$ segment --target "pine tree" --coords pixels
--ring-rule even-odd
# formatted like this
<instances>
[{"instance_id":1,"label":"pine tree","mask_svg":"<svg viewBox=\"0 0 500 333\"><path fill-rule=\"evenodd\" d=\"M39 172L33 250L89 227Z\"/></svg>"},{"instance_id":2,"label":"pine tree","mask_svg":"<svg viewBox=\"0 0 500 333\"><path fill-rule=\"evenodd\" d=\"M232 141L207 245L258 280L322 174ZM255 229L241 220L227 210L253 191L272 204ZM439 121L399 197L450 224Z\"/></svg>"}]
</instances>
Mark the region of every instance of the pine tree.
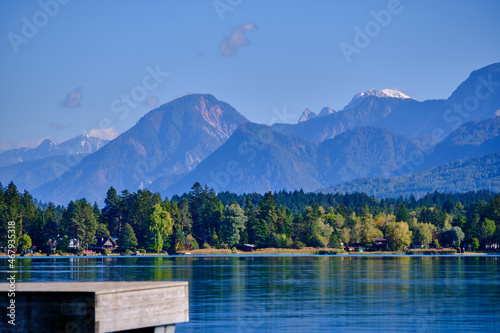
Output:
<instances>
[{"instance_id":1,"label":"pine tree","mask_svg":"<svg viewBox=\"0 0 500 333\"><path fill-rule=\"evenodd\" d=\"M118 246L122 247L126 251L131 249L132 247L136 247L138 244L138 242L134 231L130 224L126 223L123 227L122 231L121 236L118 240Z\"/></svg>"},{"instance_id":2,"label":"pine tree","mask_svg":"<svg viewBox=\"0 0 500 333\"><path fill-rule=\"evenodd\" d=\"M106 197L104 201L105 205L101 213L101 222L106 225L111 235L115 236L115 237L119 235L121 226L120 223L121 222L120 215L120 201L118 197L116 189L114 187L110 187L107 192Z\"/></svg>"},{"instance_id":3,"label":"pine tree","mask_svg":"<svg viewBox=\"0 0 500 333\"><path fill-rule=\"evenodd\" d=\"M398 199L396 214L396 221L399 222L409 222L410 218L409 212L403 200L401 198L399 201Z\"/></svg>"}]
</instances>

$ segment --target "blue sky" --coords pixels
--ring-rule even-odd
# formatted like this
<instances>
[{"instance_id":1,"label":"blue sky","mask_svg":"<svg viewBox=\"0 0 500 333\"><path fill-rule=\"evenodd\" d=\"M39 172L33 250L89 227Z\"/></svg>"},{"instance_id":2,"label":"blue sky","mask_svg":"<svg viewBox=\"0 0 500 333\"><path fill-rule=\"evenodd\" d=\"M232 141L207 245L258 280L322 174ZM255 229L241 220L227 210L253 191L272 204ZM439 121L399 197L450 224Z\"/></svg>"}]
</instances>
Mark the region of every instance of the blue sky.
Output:
<instances>
[{"instance_id":1,"label":"blue sky","mask_svg":"<svg viewBox=\"0 0 500 333\"><path fill-rule=\"evenodd\" d=\"M304 109L308 108L317 113L322 107L343 108L356 93L370 89L396 89L419 100L446 98L472 71L500 60L500 1L319 1L210 0L148 1L96 1L58 0L20 1L8 0L0 2L0 125L0 150L22 146L34 146L46 137L59 142L82 133L111 137L128 129L152 108L188 93L209 93L233 106L251 121L265 123L277 121L276 112L287 115L285 121L296 122ZM346 57L340 45L355 47L357 51ZM356 37L356 31L362 31L369 38Z\"/></svg>"}]
</instances>

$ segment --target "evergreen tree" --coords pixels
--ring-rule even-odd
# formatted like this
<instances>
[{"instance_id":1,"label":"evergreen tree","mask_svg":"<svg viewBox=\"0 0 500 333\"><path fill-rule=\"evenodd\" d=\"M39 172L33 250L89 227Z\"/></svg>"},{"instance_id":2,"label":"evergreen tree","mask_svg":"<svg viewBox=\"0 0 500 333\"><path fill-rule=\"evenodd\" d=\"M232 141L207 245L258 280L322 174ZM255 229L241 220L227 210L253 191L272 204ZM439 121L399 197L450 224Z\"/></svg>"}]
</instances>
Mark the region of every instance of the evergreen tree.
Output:
<instances>
[{"instance_id":1,"label":"evergreen tree","mask_svg":"<svg viewBox=\"0 0 500 333\"><path fill-rule=\"evenodd\" d=\"M57 218L56 209L53 203L49 203L48 208L44 211L43 216L44 221L43 223L44 237L43 235L44 240L43 244L50 239L53 240L57 239L60 233L60 226L59 222Z\"/></svg>"},{"instance_id":2,"label":"evergreen tree","mask_svg":"<svg viewBox=\"0 0 500 333\"><path fill-rule=\"evenodd\" d=\"M245 214L247 217L247 221L246 228L244 229L242 238L247 240L242 243L244 243L255 244L255 240L256 238L254 232L254 226L258 225L257 213L255 208L250 197L247 197L245 205Z\"/></svg>"},{"instance_id":3,"label":"evergreen tree","mask_svg":"<svg viewBox=\"0 0 500 333\"><path fill-rule=\"evenodd\" d=\"M2 205L2 210L0 213L0 228L2 232L0 237L2 237L2 243L5 247L7 243L6 241L8 232L8 223L13 220L15 227L16 244L19 237L20 237L23 229L22 220L19 213L20 211L21 197L14 183L10 182L7 187L3 193L3 199L4 205Z\"/></svg>"},{"instance_id":4,"label":"evergreen tree","mask_svg":"<svg viewBox=\"0 0 500 333\"><path fill-rule=\"evenodd\" d=\"M189 210L189 202L187 198L183 197L180 201L178 205L178 207L180 214L181 224L182 230L186 232L190 232L192 228L193 221L192 220L191 214Z\"/></svg>"},{"instance_id":5,"label":"evergreen tree","mask_svg":"<svg viewBox=\"0 0 500 333\"><path fill-rule=\"evenodd\" d=\"M107 238L111 236L110 233L105 224L101 223L97 223L97 225L95 235L96 238Z\"/></svg>"},{"instance_id":6,"label":"evergreen tree","mask_svg":"<svg viewBox=\"0 0 500 333\"><path fill-rule=\"evenodd\" d=\"M397 202L397 209L395 214L396 216L396 221L399 222L409 222L410 218L409 212L402 198Z\"/></svg>"},{"instance_id":7,"label":"evergreen tree","mask_svg":"<svg viewBox=\"0 0 500 333\"><path fill-rule=\"evenodd\" d=\"M132 226L136 234L139 248L146 248L147 246L150 223L151 214L153 213L153 193L148 190L139 190L133 193L130 198L128 217L129 219L128 223Z\"/></svg>"},{"instance_id":8,"label":"evergreen tree","mask_svg":"<svg viewBox=\"0 0 500 333\"><path fill-rule=\"evenodd\" d=\"M44 245L46 240L45 237L45 212L39 209L37 215L37 216L34 222L30 227L29 231L28 232L32 239L32 245L37 247L39 250Z\"/></svg>"},{"instance_id":9,"label":"evergreen tree","mask_svg":"<svg viewBox=\"0 0 500 333\"><path fill-rule=\"evenodd\" d=\"M72 239L78 240L81 249L88 248L88 245L95 244L96 239L95 238L97 226L97 222L92 205L87 202L86 199L80 199L75 202L71 201L63 215L63 231Z\"/></svg>"},{"instance_id":10,"label":"evergreen tree","mask_svg":"<svg viewBox=\"0 0 500 333\"><path fill-rule=\"evenodd\" d=\"M29 193L29 192L25 190L21 198L20 203L20 218L22 222L23 229L21 232L25 233L29 233L30 230L35 222L37 215L37 210L34 204L33 198Z\"/></svg>"},{"instance_id":11,"label":"evergreen tree","mask_svg":"<svg viewBox=\"0 0 500 333\"><path fill-rule=\"evenodd\" d=\"M257 216L259 220L263 220L270 232L276 233L277 229L277 219L278 221L276 202L275 198L271 192L267 192L259 203L258 208L258 212Z\"/></svg>"},{"instance_id":12,"label":"evergreen tree","mask_svg":"<svg viewBox=\"0 0 500 333\"><path fill-rule=\"evenodd\" d=\"M111 235L115 236L115 237L119 235L121 226L120 211L120 200L118 197L116 189L114 187L110 187L107 192L106 197L104 201L105 205L101 213L101 222L106 225Z\"/></svg>"},{"instance_id":13,"label":"evergreen tree","mask_svg":"<svg viewBox=\"0 0 500 333\"><path fill-rule=\"evenodd\" d=\"M189 212L192 218L192 234L203 243L208 243L212 245L217 245L218 241L218 235L220 231L220 222L223 217L223 205L219 198L215 194L214 190L207 187L206 185L203 189L199 183L195 183L188 195L189 207Z\"/></svg>"},{"instance_id":14,"label":"evergreen tree","mask_svg":"<svg viewBox=\"0 0 500 333\"><path fill-rule=\"evenodd\" d=\"M134 231L130 224L126 223L123 227L122 231L121 236L118 240L118 246L119 246L126 250L126 251L131 249L132 247L136 247L138 244L136 236Z\"/></svg>"}]
</instances>

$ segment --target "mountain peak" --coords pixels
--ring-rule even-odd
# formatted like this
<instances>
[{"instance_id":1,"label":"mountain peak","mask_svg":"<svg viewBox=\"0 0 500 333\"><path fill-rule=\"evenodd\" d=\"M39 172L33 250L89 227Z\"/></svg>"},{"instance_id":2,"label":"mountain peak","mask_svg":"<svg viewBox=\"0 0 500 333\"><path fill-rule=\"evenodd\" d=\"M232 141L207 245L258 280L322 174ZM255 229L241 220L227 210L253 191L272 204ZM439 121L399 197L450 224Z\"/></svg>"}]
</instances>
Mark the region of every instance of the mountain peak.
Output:
<instances>
[{"instance_id":1,"label":"mountain peak","mask_svg":"<svg viewBox=\"0 0 500 333\"><path fill-rule=\"evenodd\" d=\"M317 117L317 115L313 112L307 108L306 108L299 119L298 123L304 122L306 121Z\"/></svg>"},{"instance_id":2,"label":"mountain peak","mask_svg":"<svg viewBox=\"0 0 500 333\"><path fill-rule=\"evenodd\" d=\"M411 97L400 92L395 90L387 89L379 90L373 89L367 90L369 91L359 93L354 96L351 101L344 109L345 110L352 108L358 105L364 99L369 97L384 98L389 98L408 99L412 99Z\"/></svg>"},{"instance_id":3,"label":"mountain peak","mask_svg":"<svg viewBox=\"0 0 500 333\"><path fill-rule=\"evenodd\" d=\"M40 148L41 149L49 149L57 145L52 141L50 139L46 139L42 141L36 149Z\"/></svg>"},{"instance_id":4,"label":"mountain peak","mask_svg":"<svg viewBox=\"0 0 500 333\"><path fill-rule=\"evenodd\" d=\"M336 112L333 109L329 107L324 107L324 109L323 107L318 115L318 117L320 117L325 116Z\"/></svg>"},{"instance_id":5,"label":"mountain peak","mask_svg":"<svg viewBox=\"0 0 500 333\"><path fill-rule=\"evenodd\" d=\"M398 91L389 89L378 90L374 89L371 89L367 91L366 92L357 94L356 96L363 97L373 96L383 98L398 98L405 99L412 98Z\"/></svg>"}]
</instances>

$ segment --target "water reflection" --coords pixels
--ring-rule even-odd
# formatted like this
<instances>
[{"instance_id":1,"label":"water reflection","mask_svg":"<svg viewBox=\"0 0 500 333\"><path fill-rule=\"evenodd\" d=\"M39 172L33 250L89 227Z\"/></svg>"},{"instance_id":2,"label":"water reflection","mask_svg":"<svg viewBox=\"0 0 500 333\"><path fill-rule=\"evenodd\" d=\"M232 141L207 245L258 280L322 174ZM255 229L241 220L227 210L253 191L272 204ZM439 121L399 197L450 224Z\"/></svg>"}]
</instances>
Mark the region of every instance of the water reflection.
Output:
<instances>
[{"instance_id":1,"label":"water reflection","mask_svg":"<svg viewBox=\"0 0 500 333\"><path fill-rule=\"evenodd\" d=\"M19 281L101 281L186 280L190 282L190 323L178 325L177 332L244 332L263 331L286 332L343 331L355 332L378 331L500 331L500 284L498 280L499 264L498 257L353 257L303 256L235 257L145 257L53 258L26 258L18 261Z\"/></svg>"}]
</instances>

